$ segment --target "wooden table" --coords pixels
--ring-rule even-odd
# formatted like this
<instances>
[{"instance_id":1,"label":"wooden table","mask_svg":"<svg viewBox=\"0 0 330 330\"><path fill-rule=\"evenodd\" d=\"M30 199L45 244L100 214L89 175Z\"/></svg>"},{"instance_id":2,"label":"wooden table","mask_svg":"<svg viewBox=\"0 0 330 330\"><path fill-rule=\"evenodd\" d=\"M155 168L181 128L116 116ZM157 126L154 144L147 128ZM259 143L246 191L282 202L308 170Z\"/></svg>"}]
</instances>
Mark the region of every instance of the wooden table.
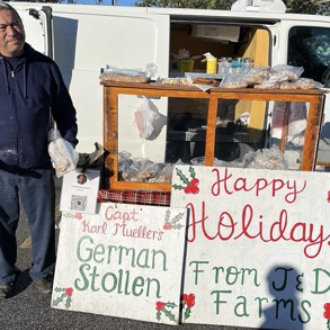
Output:
<instances>
[{"instance_id":1,"label":"wooden table","mask_svg":"<svg viewBox=\"0 0 330 330\"><path fill-rule=\"evenodd\" d=\"M141 95L149 97L199 98L208 100L207 126L205 148L205 166L213 166L216 135L216 126L217 108L219 99L257 100L262 101L303 102L307 102L310 104L309 108L300 170L311 171L315 168L318 144L322 115L322 108L325 91L317 89L312 89L306 90L300 89L296 90L274 89L255 89L251 88L235 89L213 88L205 92L193 86L179 86L155 84L147 84L122 82L102 81L104 92L104 144L109 153L106 159L105 166L111 174L109 176L109 184L111 189L126 190L141 190L170 191L171 188L169 184L118 181L118 95ZM280 149L284 152L287 133L287 121L283 133L280 145Z\"/></svg>"}]
</instances>

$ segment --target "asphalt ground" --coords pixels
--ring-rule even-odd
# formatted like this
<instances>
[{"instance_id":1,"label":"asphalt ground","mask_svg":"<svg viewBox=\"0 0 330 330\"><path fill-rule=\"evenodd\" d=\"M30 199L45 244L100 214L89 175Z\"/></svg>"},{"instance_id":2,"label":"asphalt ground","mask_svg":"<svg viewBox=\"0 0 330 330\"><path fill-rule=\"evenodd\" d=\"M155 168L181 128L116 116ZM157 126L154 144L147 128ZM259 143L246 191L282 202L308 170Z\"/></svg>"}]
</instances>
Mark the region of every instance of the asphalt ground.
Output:
<instances>
[{"instance_id":1,"label":"asphalt ground","mask_svg":"<svg viewBox=\"0 0 330 330\"><path fill-rule=\"evenodd\" d=\"M24 212L22 212L17 232L18 252L17 266L21 271L12 294L6 299L0 299L0 330L13 330L20 329L29 330L66 329L101 330L105 329L124 330L155 329L159 330L172 329L185 330L189 329L196 330L243 330L249 328L243 328L207 325L195 325L187 324L176 326L178 327L139 321L93 314L67 311L50 308L51 295L40 295L37 291L28 274L31 263L31 243L28 225ZM61 184L61 180L56 179L56 187L57 205L60 197ZM60 220L60 213L57 206L56 219L56 234L57 240L59 233L58 224Z\"/></svg>"}]
</instances>

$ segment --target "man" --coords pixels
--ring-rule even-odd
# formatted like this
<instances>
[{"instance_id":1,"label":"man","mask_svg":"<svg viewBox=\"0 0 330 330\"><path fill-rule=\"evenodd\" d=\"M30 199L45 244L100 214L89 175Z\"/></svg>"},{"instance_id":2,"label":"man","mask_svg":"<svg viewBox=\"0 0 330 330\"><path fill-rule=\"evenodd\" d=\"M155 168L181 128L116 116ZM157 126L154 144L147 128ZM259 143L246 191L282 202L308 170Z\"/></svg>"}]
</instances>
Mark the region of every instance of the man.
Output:
<instances>
[{"instance_id":1,"label":"man","mask_svg":"<svg viewBox=\"0 0 330 330\"><path fill-rule=\"evenodd\" d=\"M17 255L17 245L15 235L19 218L19 198L26 212L32 236L32 265L30 269L30 275L40 293L50 293L55 263L54 222L55 196L54 192L53 171L47 151L48 140L47 136L53 117L63 138L75 146L78 142L76 138L77 130L75 110L58 68L54 61L33 49L25 41L25 31L21 20L16 10L6 3L0 2L0 195L0 297L4 298L8 296L13 286L19 270L15 267Z\"/></svg>"}]
</instances>

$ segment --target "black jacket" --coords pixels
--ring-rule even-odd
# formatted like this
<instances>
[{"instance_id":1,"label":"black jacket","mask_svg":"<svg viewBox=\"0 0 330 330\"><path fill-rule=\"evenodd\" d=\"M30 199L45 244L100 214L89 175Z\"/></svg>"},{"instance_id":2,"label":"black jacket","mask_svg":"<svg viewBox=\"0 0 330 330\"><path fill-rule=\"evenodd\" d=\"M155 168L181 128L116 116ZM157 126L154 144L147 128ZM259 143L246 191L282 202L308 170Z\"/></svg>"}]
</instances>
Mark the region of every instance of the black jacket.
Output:
<instances>
[{"instance_id":1,"label":"black jacket","mask_svg":"<svg viewBox=\"0 0 330 330\"><path fill-rule=\"evenodd\" d=\"M60 72L54 61L42 54L32 49L29 45L25 43L23 58L19 65L12 71L7 62L6 58L0 56L0 166L28 169L49 166L50 160L47 150L48 142L48 133L51 127L51 121L53 117L63 138L75 146L79 142L76 138L77 130L76 113Z\"/></svg>"}]
</instances>

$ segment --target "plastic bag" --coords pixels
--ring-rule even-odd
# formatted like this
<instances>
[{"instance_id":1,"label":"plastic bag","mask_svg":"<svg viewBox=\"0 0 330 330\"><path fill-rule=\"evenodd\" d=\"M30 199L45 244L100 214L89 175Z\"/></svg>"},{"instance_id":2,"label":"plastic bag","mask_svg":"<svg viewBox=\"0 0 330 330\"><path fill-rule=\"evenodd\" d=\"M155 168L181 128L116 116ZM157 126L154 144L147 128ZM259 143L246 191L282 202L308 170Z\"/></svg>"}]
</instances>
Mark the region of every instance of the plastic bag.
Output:
<instances>
[{"instance_id":1,"label":"plastic bag","mask_svg":"<svg viewBox=\"0 0 330 330\"><path fill-rule=\"evenodd\" d=\"M107 65L106 67L101 69L101 73L100 78L102 80L108 80L115 81L128 82L143 83L147 82L148 78L147 77L146 72L145 72L141 70L127 69L123 69Z\"/></svg>"},{"instance_id":2,"label":"plastic bag","mask_svg":"<svg viewBox=\"0 0 330 330\"><path fill-rule=\"evenodd\" d=\"M144 97L138 104L134 112L134 116L132 124L136 129L140 138L147 139L151 139L156 130L156 122L160 119L160 115L157 107L153 104L149 98Z\"/></svg>"},{"instance_id":3,"label":"plastic bag","mask_svg":"<svg viewBox=\"0 0 330 330\"><path fill-rule=\"evenodd\" d=\"M304 132L306 128L307 120L306 122L307 115L307 111L306 104L302 102L290 102L288 109L285 102L275 102L274 108L272 116L271 133L271 138L279 140L282 138L283 130L284 126L286 123L286 116L287 118L288 131L287 138L287 142L291 142L295 145L302 145L304 140ZM286 111L288 112L286 115Z\"/></svg>"},{"instance_id":4,"label":"plastic bag","mask_svg":"<svg viewBox=\"0 0 330 330\"><path fill-rule=\"evenodd\" d=\"M161 170L161 165L153 162L151 160L142 158L133 158L135 159L127 158L123 158L124 167L122 163L120 174L121 173L122 178L126 181L137 182L146 182L153 178L158 177Z\"/></svg>"},{"instance_id":5,"label":"plastic bag","mask_svg":"<svg viewBox=\"0 0 330 330\"><path fill-rule=\"evenodd\" d=\"M265 80L263 81L259 84L254 85L254 88L259 89L269 89L278 88L279 86L280 85L276 82L269 80Z\"/></svg>"},{"instance_id":6,"label":"plastic bag","mask_svg":"<svg viewBox=\"0 0 330 330\"><path fill-rule=\"evenodd\" d=\"M220 85L221 88L244 88L248 86L248 85L245 78L246 78L245 74L234 74L228 73L230 74L226 74Z\"/></svg>"},{"instance_id":7,"label":"plastic bag","mask_svg":"<svg viewBox=\"0 0 330 330\"><path fill-rule=\"evenodd\" d=\"M55 168L56 175L58 178L71 171L76 169L76 165L79 157L79 153L74 150L72 146L69 142L62 138L60 132L56 129L51 129L48 136L49 143L48 148L48 153L52 160L53 164Z\"/></svg>"},{"instance_id":8,"label":"plastic bag","mask_svg":"<svg viewBox=\"0 0 330 330\"><path fill-rule=\"evenodd\" d=\"M299 78L295 83L297 87L297 88L302 89L320 88L321 88L324 86L319 82L312 80L314 79L304 78Z\"/></svg>"},{"instance_id":9,"label":"plastic bag","mask_svg":"<svg viewBox=\"0 0 330 330\"><path fill-rule=\"evenodd\" d=\"M270 71L269 67L264 67L260 66L258 67L254 67L247 73L245 78L247 85L252 86L257 85L255 84L260 84L269 78L269 71Z\"/></svg>"},{"instance_id":10,"label":"plastic bag","mask_svg":"<svg viewBox=\"0 0 330 330\"><path fill-rule=\"evenodd\" d=\"M300 77L304 70L304 68L302 67L293 66L284 64L273 66L270 73L269 81L279 82L288 81L288 80L292 81L296 80Z\"/></svg>"},{"instance_id":11,"label":"plastic bag","mask_svg":"<svg viewBox=\"0 0 330 330\"><path fill-rule=\"evenodd\" d=\"M145 70L137 69L132 69L120 68L112 66L107 65L103 68L101 68L101 72L100 79L103 80L119 81L130 82L143 83L147 82L150 78L156 74L157 68L156 64L152 63L147 63Z\"/></svg>"},{"instance_id":12,"label":"plastic bag","mask_svg":"<svg viewBox=\"0 0 330 330\"><path fill-rule=\"evenodd\" d=\"M244 167L250 168L263 169L287 169L288 165L285 159L283 154L275 144L269 149L262 149L255 152L250 152L246 154L243 158Z\"/></svg>"}]
</instances>

